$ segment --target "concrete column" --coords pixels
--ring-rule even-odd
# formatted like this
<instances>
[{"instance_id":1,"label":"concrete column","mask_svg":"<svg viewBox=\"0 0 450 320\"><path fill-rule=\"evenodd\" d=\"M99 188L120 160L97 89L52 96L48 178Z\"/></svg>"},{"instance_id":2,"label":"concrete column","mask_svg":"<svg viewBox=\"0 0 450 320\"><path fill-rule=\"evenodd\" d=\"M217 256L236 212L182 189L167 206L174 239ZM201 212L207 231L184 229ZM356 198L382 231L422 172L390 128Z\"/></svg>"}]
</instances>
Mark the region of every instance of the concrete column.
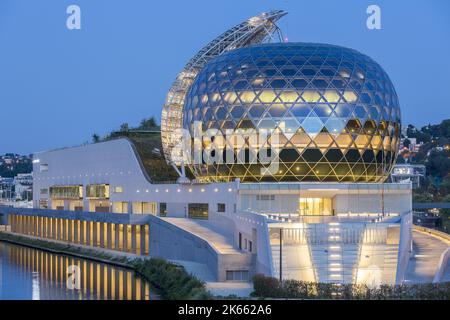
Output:
<instances>
[{"instance_id":1,"label":"concrete column","mask_svg":"<svg viewBox=\"0 0 450 320\"><path fill-rule=\"evenodd\" d=\"M80 244L84 245L85 243L85 237L84 233L85 227L85 221L82 220L81 219L79 224L80 226L80 238L79 240Z\"/></svg>"},{"instance_id":2,"label":"concrete column","mask_svg":"<svg viewBox=\"0 0 450 320\"><path fill-rule=\"evenodd\" d=\"M98 238L98 227L97 222L93 222L93 246L96 247L98 246L97 240Z\"/></svg>"},{"instance_id":3,"label":"concrete column","mask_svg":"<svg viewBox=\"0 0 450 320\"><path fill-rule=\"evenodd\" d=\"M105 247L104 243L105 239L105 224L104 222L100 222L100 247L103 248Z\"/></svg>"},{"instance_id":4,"label":"concrete column","mask_svg":"<svg viewBox=\"0 0 450 320\"><path fill-rule=\"evenodd\" d=\"M27 235L28 233L28 216L24 215L23 217L24 233L25 234Z\"/></svg>"},{"instance_id":5,"label":"concrete column","mask_svg":"<svg viewBox=\"0 0 450 320\"><path fill-rule=\"evenodd\" d=\"M36 219L36 235L39 237L41 237L41 217L37 216Z\"/></svg>"},{"instance_id":6,"label":"concrete column","mask_svg":"<svg viewBox=\"0 0 450 320\"><path fill-rule=\"evenodd\" d=\"M42 237L43 239L44 235L44 217L40 217L39 220L40 218L40 237Z\"/></svg>"},{"instance_id":7,"label":"concrete column","mask_svg":"<svg viewBox=\"0 0 450 320\"><path fill-rule=\"evenodd\" d=\"M60 219L59 220L59 237L60 241L64 241L65 240L64 237L64 220L66 219L62 218Z\"/></svg>"},{"instance_id":8,"label":"concrete column","mask_svg":"<svg viewBox=\"0 0 450 320\"><path fill-rule=\"evenodd\" d=\"M73 235L72 228L73 220L69 219L68 220L68 242L73 242Z\"/></svg>"},{"instance_id":9,"label":"concrete column","mask_svg":"<svg viewBox=\"0 0 450 320\"><path fill-rule=\"evenodd\" d=\"M56 225L55 232L55 237L57 241L61 240L61 220L63 219L59 218L56 218L55 225Z\"/></svg>"},{"instance_id":10,"label":"concrete column","mask_svg":"<svg viewBox=\"0 0 450 320\"><path fill-rule=\"evenodd\" d=\"M24 215L23 218L23 232L24 234L28 234L28 229L27 220L27 216Z\"/></svg>"},{"instance_id":11,"label":"concrete column","mask_svg":"<svg viewBox=\"0 0 450 320\"><path fill-rule=\"evenodd\" d=\"M61 241L65 241L66 240L65 236L66 238L65 226L66 220L65 218L61 218L59 224L59 236Z\"/></svg>"},{"instance_id":12,"label":"concrete column","mask_svg":"<svg viewBox=\"0 0 450 320\"><path fill-rule=\"evenodd\" d=\"M91 223L90 221L86 221L86 245L90 246L91 244Z\"/></svg>"},{"instance_id":13,"label":"concrete column","mask_svg":"<svg viewBox=\"0 0 450 320\"><path fill-rule=\"evenodd\" d=\"M42 219L41 222L41 232L42 238L46 238L47 236L47 234L45 228L46 224L45 223L45 217L40 218Z\"/></svg>"},{"instance_id":14,"label":"concrete column","mask_svg":"<svg viewBox=\"0 0 450 320\"><path fill-rule=\"evenodd\" d=\"M33 218L32 216L28 216L28 229L29 235L34 235L33 224Z\"/></svg>"},{"instance_id":15,"label":"concrete column","mask_svg":"<svg viewBox=\"0 0 450 320\"><path fill-rule=\"evenodd\" d=\"M31 218L31 232L33 236L36 236L36 227L35 218L37 217L33 216Z\"/></svg>"},{"instance_id":16,"label":"concrete column","mask_svg":"<svg viewBox=\"0 0 450 320\"><path fill-rule=\"evenodd\" d=\"M57 225L57 218L52 218L52 225L51 229L52 231L51 230L52 239L56 239Z\"/></svg>"},{"instance_id":17,"label":"concrete column","mask_svg":"<svg viewBox=\"0 0 450 320\"><path fill-rule=\"evenodd\" d=\"M134 225L131 225L131 252L134 254L138 253L137 250L136 246L137 244L137 238L136 240L137 235L136 228L138 226Z\"/></svg>"},{"instance_id":18,"label":"concrete column","mask_svg":"<svg viewBox=\"0 0 450 320\"><path fill-rule=\"evenodd\" d=\"M122 226L123 226L122 233L122 251L127 252L128 250L128 225L124 223Z\"/></svg>"},{"instance_id":19,"label":"concrete column","mask_svg":"<svg viewBox=\"0 0 450 320\"><path fill-rule=\"evenodd\" d=\"M123 250L124 252L128 252L128 226L127 224L123 224Z\"/></svg>"},{"instance_id":20,"label":"concrete column","mask_svg":"<svg viewBox=\"0 0 450 320\"><path fill-rule=\"evenodd\" d=\"M25 234L29 235L27 234L31 233L29 231L29 216L26 216L25 214L24 218L25 232Z\"/></svg>"},{"instance_id":21,"label":"concrete column","mask_svg":"<svg viewBox=\"0 0 450 320\"><path fill-rule=\"evenodd\" d=\"M22 234L26 234L26 223L25 216L23 215L21 215L21 232Z\"/></svg>"},{"instance_id":22,"label":"concrete column","mask_svg":"<svg viewBox=\"0 0 450 320\"><path fill-rule=\"evenodd\" d=\"M48 218L47 222L48 226L48 233L47 238L51 239L52 238L53 226L52 228L53 218Z\"/></svg>"},{"instance_id":23,"label":"concrete column","mask_svg":"<svg viewBox=\"0 0 450 320\"><path fill-rule=\"evenodd\" d=\"M61 239L62 241L66 241L66 234L67 236L66 229L66 219L62 219L61 224Z\"/></svg>"},{"instance_id":24,"label":"concrete column","mask_svg":"<svg viewBox=\"0 0 450 320\"><path fill-rule=\"evenodd\" d=\"M74 243L78 243L79 241L79 220L75 219L74 222Z\"/></svg>"},{"instance_id":25,"label":"concrete column","mask_svg":"<svg viewBox=\"0 0 450 320\"><path fill-rule=\"evenodd\" d=\"M114 249L118 251L120 251L120 224L115 223L115 234Z\"/></svg>"},{"instance_id":26,"label":"concrete column","mask_svg":"<svg viewBox=\"0 0 450 320\"><path fill-rule=\"evenodd\" d=\"M38 216L35 216L34 219L34 229L35 235L36 237L40 237L39 227L40 219Z\"/></svg>"},{"instance_id":27,"label":"concrete column","mask_svg":"<svg viewBox=\"0 0 450 320\"><path fill-rule=\"evenodd\" d=\"M52 239L57 240L58 232L58 218L52 218Z\"/></svg>"},{"instance_id":28,"label":"concrete column","mask_svg":"<svg viewBox=\"0 0 450 320\"><path fill-rule=\"evenodd\" d=\"M34 236L35 234L35 229L34 218L35 217L31 216L29 218L30 234Z\"/></svg>"},{"instance_id":29,"label":"concrete column","mask_svg":"<svg viewBox=\"0 0 450 320\"><path fill-rule=\"evenodd\" d=\"M107 243L106 248L108 249L112 249L112 226L113 224L111 223L107 223Z\"/></svg>"},{"instance_id":30,"label":"concrete column","mask_svg":"<svg viewBox=\"0 0 450 320\"><path fill-rule=\"evenodd\" d=\"M47 218L46 221L47 219L46 223L47 227L45 228L47 228L46 232L47 232L46 236L47 238L51 238L51 218Z\"/></svg>"},{"instance_id":31,"label":"concrete column","mask_svg":"<svg viewBox=\"0 0 450 320\"><path fill-rule=\"evenodd\" d=\"M40 237L40 228L39 230L40 223L40 219L37 215L35 218L35 233L36 237Z\"/></svg>"},{"instance_id":32,"label":"concrete column","mask_svg":"<svg viewBox=\"0 0 450 320\"><path fill-rule=\"evenodd\" d=\"M28 226L28 233L29 235L33 235L33 218L32 216L28 216L27 218Z\"/></svg>"},{"instance_id":33,"label":"concrete column","mask_svg":"<svg viewBox=\"0 0 450 320\"><path fill-rule=\"evenodd\" d=\"M21 217L20 215L16 215L16 219L17 233L21 233L22 232L21 229Z\"/></svg>"},{"instance_id":34,"label":"concrete column","mask_svg":"<svg viewBox=\"0 0 450 320\"><path fill-rule=\"evenodd\" d=\"M146 240L145 242L146 237L145 226L147 225L141 225L140 228L140 255L146 255Z\"/></svg>"}]
</instances>

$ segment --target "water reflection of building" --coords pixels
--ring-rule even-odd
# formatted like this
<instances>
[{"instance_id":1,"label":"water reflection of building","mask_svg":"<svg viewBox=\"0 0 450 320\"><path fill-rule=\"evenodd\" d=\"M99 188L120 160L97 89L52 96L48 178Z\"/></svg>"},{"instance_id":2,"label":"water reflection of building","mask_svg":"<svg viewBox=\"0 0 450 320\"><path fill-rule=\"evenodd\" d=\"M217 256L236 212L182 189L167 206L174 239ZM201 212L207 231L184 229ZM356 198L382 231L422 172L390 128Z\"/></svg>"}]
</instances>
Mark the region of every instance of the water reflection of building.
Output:
<instances>
[{"instance_id":1,"label":"water reflection of building","mask_svg":"<svg viewBox=\"0 0 450 320\"><path fill-rule=\"evenodd\" d=\"M15 276L22 275L27 278L32 285L32 297L43 300L50 299L96 299L107 300L111 299L120 300L150 300L151 292L149 283L136 276L132 270L96 262L68 256L64 256L20 246L8 246L6 253L2 252L3 260L18 269ZM71 290L67 288L66 284L69 274L67 272L69 266L76 266L80 268L80 280L81 288L78 290Z\"/></svg>"}]
</instances>

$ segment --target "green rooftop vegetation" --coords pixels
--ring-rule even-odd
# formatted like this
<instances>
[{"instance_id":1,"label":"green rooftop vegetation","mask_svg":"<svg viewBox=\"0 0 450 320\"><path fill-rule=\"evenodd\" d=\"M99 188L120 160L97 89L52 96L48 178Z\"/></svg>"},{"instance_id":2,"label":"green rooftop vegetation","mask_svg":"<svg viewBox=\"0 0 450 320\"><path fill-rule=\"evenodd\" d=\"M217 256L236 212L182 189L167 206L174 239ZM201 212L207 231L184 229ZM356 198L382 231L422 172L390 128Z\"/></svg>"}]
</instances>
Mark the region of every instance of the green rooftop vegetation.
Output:
<instances>
[{"instance_id":1,"label":"green rooftop vegetation","mask_svg":"<svg viewBox=\"0 0 450 320\"><path fill-rule=\"evenodd\" d=\"M166 162L163 153L161 138L160 128L153 116L152 118L142 120L139 126L135 127L131 127L126 123L122 124L118 130L110 133L103 138L101 138L95 134L92 137L94 143L104 141L121 138L127 138L133 144L142 164L143 168L146 172L149 178L153 183L174 182L178 179L178 175L174 168Z\"/></svg>"}]
</instances>

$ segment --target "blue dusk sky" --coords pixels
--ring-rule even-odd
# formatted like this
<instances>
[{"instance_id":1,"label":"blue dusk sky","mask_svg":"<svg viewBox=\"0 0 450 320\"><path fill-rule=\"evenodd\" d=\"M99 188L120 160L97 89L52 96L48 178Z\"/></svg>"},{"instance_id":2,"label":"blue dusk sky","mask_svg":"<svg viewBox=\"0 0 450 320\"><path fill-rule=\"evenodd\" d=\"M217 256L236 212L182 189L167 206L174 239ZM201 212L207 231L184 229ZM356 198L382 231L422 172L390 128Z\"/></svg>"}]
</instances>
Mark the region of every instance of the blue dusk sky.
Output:
<instances>
[{"instance_id":1,"label":"blue dusk sky","mask_svg":"<svg viewBox=\"0 0 450 320\"><path fill-rule=\"evenodd\" d=\"M227 29L252 16L268 10L282 9L290 13L278 23L290 42L324 42L350 47L370 56L386 70L395 86L400 100L403 124L411 123L420 126L450 117L450 0L373 1L357 0L225 0L167 0L161 1L137 0L0 0L0 98L1 118L0 153L11 152L28 153L60 147L77 145L90 140L93 133L104 135L124 122L136 126L142 118L153 116L159 119L166 92L177 74L188 60L205 44ZM367 30L366 25L366 7L374 3L381 7L382 30ZM66 9L71 3L81 7L81 30L67 30L66 25Z\"/></svg>"}]
</instances>

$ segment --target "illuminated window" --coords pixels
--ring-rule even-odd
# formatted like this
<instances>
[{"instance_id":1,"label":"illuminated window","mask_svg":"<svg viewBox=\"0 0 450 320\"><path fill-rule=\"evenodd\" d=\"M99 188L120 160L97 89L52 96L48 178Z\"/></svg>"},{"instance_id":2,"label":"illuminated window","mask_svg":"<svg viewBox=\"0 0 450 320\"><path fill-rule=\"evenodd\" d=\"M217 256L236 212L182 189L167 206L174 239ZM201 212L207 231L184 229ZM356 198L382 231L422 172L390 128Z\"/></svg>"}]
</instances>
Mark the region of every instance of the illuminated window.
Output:
<instances>
[{"instance_id":1,"label":"illuminated window","mask_svg":"<svg viewBox=\"0 0 450 320\"><path fill-rule=\"evenodd\" d=\"M94 185L87 185L86 188L86 197L90 199L108 199L109 197L109 185L107 184L96 184Z\"/></svg>"},{"instance_id":2,"label":"illuminated window","mask_svg":"<svg viewBox=\"0 0 450 320\"><path fill-rule=\"evenodd\" d=\"M208 219L208 213L209 207L207 203L189 203L188 206L188 210L189 218L200 219Z\"/></svg>"},{"instance_id":3,"label":"illuminated window","mask_svg":"<svg viewBox=\"0 0 450 320\"><path fill-rule=\"evenodd\" d=\"M332 202L331 198L299 198L299 211L300 215L310 216L311 215L316 215L320 216L327 215L333 215L332 208Z\"/></svg>"},{"instance_id":4,"label":"illuminated window","mask_svg":"<svg viewBox=\"0 0 450 320\"><path fill-rule=\"evenodd\" d=\"M114 193L122 193L123 191L123 187L119 186L115 186L114 189Z\"/></svg>"},{"instance_id":5,"label":"illuminated window","mask_svg":"<svg viewBox=\"0 0 450 320\"><path fill-rule=\"evenodd\" d=\"M83 198L83 187L80 185L68 185L66 186L54 186L50 187L50 195L51 199L79 199Z\"/></svg>"}]
</instances>

